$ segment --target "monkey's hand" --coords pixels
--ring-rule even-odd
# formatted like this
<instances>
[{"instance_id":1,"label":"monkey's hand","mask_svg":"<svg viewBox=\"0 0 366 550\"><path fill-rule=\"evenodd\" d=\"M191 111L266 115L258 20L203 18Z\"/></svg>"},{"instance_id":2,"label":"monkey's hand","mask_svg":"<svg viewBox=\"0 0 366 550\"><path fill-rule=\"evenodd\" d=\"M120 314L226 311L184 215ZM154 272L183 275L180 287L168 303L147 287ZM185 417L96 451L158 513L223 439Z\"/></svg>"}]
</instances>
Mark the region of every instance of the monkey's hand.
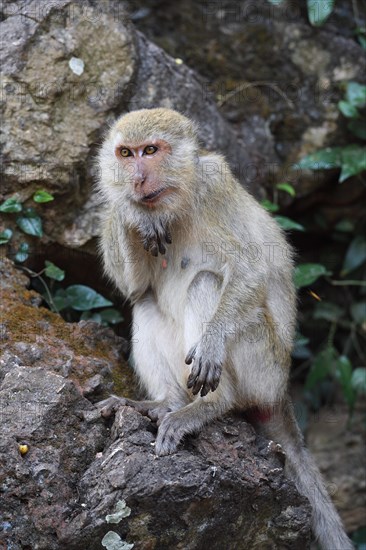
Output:
<instances>
[{"instance_id":1,"label":"monkey's hand","mask_svg":"<svg viewBox=\"0 0 366 550\"><path fill-rule=\"evenodd\" d=\"M187 388L192 389L192 393L195 395L199 393L202 397L206 395L211 391L213 392L217 389L221 376L223 360L223 353L219 353L218 349L215 354L215 346L209 346L210 341L207 337L202 339L199 343L190 350L184 362L189 365L193 362L193 365L187 383Z\"/></svg>"},{"instance_id":2,"label":"monkey's hand","mask_svg":"<svg viewBox=\"0 0 366 550\"><path fill-rule=\"evenodd\" d=\"M166 245L172 243L171 234L169 230L160 226L158 227L154 226L147 234L143 236L143 245L145 250L149 252L154 256L157 257L159 253L164 255L166 251Z\"/></svg>"}]
</instances>

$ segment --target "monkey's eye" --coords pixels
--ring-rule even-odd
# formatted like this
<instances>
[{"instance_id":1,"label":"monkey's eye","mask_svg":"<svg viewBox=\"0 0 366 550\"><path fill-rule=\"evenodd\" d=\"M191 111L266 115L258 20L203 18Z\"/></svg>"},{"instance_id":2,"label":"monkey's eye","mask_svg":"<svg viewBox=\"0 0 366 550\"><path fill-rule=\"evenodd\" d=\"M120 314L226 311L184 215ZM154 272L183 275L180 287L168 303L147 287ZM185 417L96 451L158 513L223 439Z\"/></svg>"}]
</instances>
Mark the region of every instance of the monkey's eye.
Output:
<instances>
[{"instance_id":1,"label":"monkey's eye","mask_svg":"<svg viewBox=\"0 0 366 550\"><path fill-rule=\"evenodd\" d=\"M144 150L144 154L148 155L152 155L153 154L157 151L157 147L152 145L148 145L150 146L146 146Z\"/></svg>"},{"instance_id":2,"label":"monkey's eye","mask_svg":"<svg viewBox=\"0 0 366 550\"><path fill-rule=\"evenodd\" d=\"M123 157L127 157L132 156L132 152L127 148L124 147L120 149L120 155Z\"/></svg>"}]
</instances>

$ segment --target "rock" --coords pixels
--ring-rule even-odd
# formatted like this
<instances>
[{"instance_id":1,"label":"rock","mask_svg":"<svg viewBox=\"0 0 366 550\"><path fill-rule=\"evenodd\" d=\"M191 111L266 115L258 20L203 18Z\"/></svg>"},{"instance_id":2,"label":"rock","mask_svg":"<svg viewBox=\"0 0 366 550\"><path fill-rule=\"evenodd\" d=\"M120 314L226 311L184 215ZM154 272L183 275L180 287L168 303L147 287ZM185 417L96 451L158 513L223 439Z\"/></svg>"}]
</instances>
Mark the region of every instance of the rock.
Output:
<instances>
[{"instance_id":1,"label":"rock","mask_svg":"<svg viewBox=\"0 0 366 550\"><path fill-rule=\"evenodd\" d=\"M184 65L179 65L159 48L149 42L134 30L121 6L112 2L103 5L103 10L92 2L77 2L56 0L49 6L40 7L39 1L27 0L20 5L6 4L3 8L2 32L4 39L2 43L2 109L3 115L2 136L3 199L16 194L22 202L35 206L29 199L37 188L45 188L55 196L54 201L42 206L42 215L47 239L72 247L79 247L98 235L98 201L92 189L96 171L94 164L96 149L108 124L124 112L142 107L167 106L180 109L201 123L201 138L205 147L222 149L234 163L244 159L249 162L249 154L241 148L237 134L224 119L212 100L208 100L202 92L202 84L195 73ZM75 63L84 70L73 70Z\"/></svg>"},{"instance_id":2,"label":"rock","mask_svg":"<svg viewBox=\"0 0 366 550\"><path fill-rule=\"evenodd\" d=\"M308 502L283 475L284 454L276 445L256 436L252 428L240 417L229 417L207 426L197 438L191 438L172 456L157 458L154 453L155 427L150 421L129 407L123 407L118 411L114 422L103 420L94 402L114 388L126 396L134 395L131 373L120 357L124 342L110 331L89 322L67 323L57 315L40 306L40 295L26 289L27 278L17 270L9 260L3 259L0 264L2 302L1 307L2 330L0 345L0 407L2 423L2 436L0 444L0 506L2 513L0 541L13 550L28 548L43 550L98 550L112 540L126 541L137 549L162 548L203 549L210 545L214 548L257 549L289 547L302 550L308 546L310 534L310 511Z\"/></svg>"},{"instance_id":3,"label":"rock","mask_svg":"<svg viewBox=\"0 0 366 550\"><path fill-rule=\"evenodd\" d=\"M101 455L86 471L79 485L80 496L79 511L63 531L60 543L71 550L77 550L83 547L93 550L99 549L101 540L111 531L118 534L122 540L132 544L134 549L164 548L168 549L201 550L211 547L232 549L307 548L309 544L309 506L297 493L292 483L283 477L283 457L267 442L260 440L260 449L253 429L240 418L229 417L211 424L196 438L190 438L181 450L171 456L157 458L154 453L155 432L150 421L127 406L118 411L109 442ZM122 519L115 513L118 508L127 510ZM110 523L110 516L116 519L116 523Z\"/></svg>"},{"instance_id":4,"label":"rock","mask_svg":"<svg viewBox=\"0 0 366 550\"><path fill-rule=\"evenodd\" d=\"M104 328L92 322L67 323L58 315L42 307L37 307L40 303L40 297L36 292L27 290L24 286L29 280L15 268L10 260L5 259L0 261L2 299L0 307L2 329L0 343L0 380L16 366L23 365L45 368L72 380L79 390L95 401L107 396L114 384L133 398L134 393L131 387L131 370L124 361L123 354L126 350L126 342L116 336L111 329Z\"/></svg>"}]
</instances>

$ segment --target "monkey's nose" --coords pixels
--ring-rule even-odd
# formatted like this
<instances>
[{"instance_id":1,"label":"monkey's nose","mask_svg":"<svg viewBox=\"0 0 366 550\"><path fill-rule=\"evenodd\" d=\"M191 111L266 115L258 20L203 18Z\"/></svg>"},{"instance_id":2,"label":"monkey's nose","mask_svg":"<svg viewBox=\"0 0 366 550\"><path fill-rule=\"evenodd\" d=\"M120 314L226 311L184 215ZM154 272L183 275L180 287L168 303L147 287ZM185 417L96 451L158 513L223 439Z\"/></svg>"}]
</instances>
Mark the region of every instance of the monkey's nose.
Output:
<instances>
[{"instance_id":1,"label":"monkey's nose","mask_svg":"<svg viewBox=\"0 0 366 550\"><path fill-rule=\"evenodd\" d=\"M145 176L141 174L140 174L136 176L135 175L135 180L134 182L135 186L135 190L137 190L142 187L145 181Z\"/></svg>"}]
</instances>

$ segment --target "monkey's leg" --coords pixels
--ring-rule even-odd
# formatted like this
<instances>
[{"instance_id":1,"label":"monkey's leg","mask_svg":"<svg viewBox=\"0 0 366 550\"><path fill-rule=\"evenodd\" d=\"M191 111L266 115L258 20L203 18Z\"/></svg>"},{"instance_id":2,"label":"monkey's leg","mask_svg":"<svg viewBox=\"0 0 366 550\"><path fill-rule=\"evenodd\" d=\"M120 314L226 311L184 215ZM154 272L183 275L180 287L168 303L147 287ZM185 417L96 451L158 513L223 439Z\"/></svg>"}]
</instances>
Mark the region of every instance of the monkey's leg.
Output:
<instances>
[{"instance_id":1,"label":"monkey's leg","mask_svg":"<svg viewBox=\"0 0 366 550\"><path fill-rule=\"evenodd\" d=\"M191 400L185 384L185 372L183 346L179 338L179 331L172 321L166 318L161 312L152 293L146 293L143 298L134 305L133 317L132 351L134 368L145 391L149 400L140 402L122 398L118 406L125 405L131 406L143 414L160 423L166 414L185 406ZM112 398L110 406L114 407L118 403Z\"/></svg>"}]
</instances>

